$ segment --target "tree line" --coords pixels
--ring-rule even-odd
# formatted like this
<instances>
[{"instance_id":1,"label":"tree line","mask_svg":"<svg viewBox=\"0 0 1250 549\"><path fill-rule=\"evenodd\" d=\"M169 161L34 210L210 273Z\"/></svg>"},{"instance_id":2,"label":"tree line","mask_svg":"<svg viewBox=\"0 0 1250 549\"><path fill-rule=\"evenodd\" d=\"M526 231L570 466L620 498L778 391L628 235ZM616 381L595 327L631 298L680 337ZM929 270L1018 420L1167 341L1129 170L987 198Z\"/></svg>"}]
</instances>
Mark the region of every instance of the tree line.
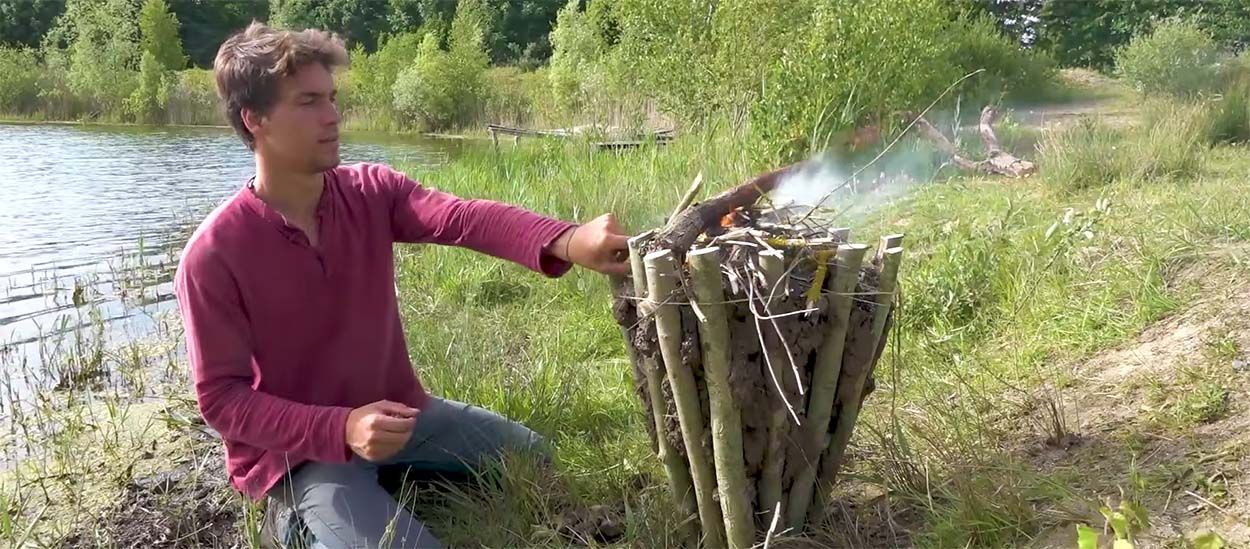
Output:
<instances>
[{"instance_id":1,"label":"tree line","mask_svg":"<svg viewBox=\"0 0 1250 549\"><path fill-rule=\"evenodd\" d=\"M1045 50L1064 66L1110 67L1115 50L1159 19L1187 15L1196 16L1217 40L1243 48L1250 39L1250 4L1242 0L958 0L960 10L993 16L1001 31L1024 44ZM372 53L386 37L425 28L445 35L454 17L458 0L168 0L169 10L180 23L179 34L192 67L210 67L218 45L230 34L256 19L286 26L323 28L339 32L352 44ZM490 22L484 42L492 63L535 66L546 61L552 53L549 35L565 0L489 0L484 3ZM0 0L0 45L36 47L73 0ZM580 0L583 9L590 3L613 0ZM143 0L129 0L137 8Z\"/></svg>"}]
</instances>

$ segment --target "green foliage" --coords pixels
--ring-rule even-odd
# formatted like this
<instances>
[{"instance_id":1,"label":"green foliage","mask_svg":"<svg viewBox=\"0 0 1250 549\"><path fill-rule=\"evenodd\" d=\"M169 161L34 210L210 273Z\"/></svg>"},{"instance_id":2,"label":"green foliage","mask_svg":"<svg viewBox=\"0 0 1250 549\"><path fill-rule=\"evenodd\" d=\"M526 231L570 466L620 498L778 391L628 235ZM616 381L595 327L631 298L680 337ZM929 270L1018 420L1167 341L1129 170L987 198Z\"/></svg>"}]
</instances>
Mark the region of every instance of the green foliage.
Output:
<instances>
[{"instance_id":1,"label":"green foliage","mask_svg":"<svg viewBox=\"0 0 1250 549\"><path fill-rule=\"evenodd\" d=\"M139 82L138 86L126 101L125 106L126 112L137 121L150 124L162 121L165 108L168 103L171 90L174 84L173 73L165 69L155 55L150 51L144 51L141 58Z\"/></svg>"},{"instance_id":2,"label":"green foliage","mask_svg":"<svg viewBox=\"0 0 1250 549\"><path fill-rule=\"evenodd\" d=\"M1152 32L1134 37L1126 47L1118 51L1116 56L1117 72L1137 90L1146 95L1167 94L1178 96L1191 96L1211 89L1217 82L1219 50L1209 33L1200 28L1196 21L1183 19L1169 19L1158 24Z\"/></svg>"},{"instance_id":3,"label":"green foliage","mask_svg":"<svg viewBox=\"0 0 1250 549\"><path fill-rule=\"evenodd\" d=\"M1131 177L1145 181L1169 178L1187 178L1199 172L1211 141L1211 122L1210 107L1202 103L1182 103L1167 101L1148 102L1142 109L1142 122L1119 151L1123 158L1123 164Z\"/></svg>"},{"instance_id":4,"label":"green foliage","mask_svg":"<svg viewBox=\"0 0 1250 549\"><path fill-rule=\"evenodd\" d=\"M1211 129L1211 136L1215 142L1243 142L1250 141L1250 76L1239 76L1227 82L1215 102L1212 114Z\"/></svg>"},{"instance_id":5,"label":"green foliage","mask_svg":"<svg viewBox=\"0 0 1250 549\"><path fill-rule=\"evenodd\" d=\"M558 12L557 23L550 36L553 49L550 66L549 77L554 98L559 107L575 112L585 111L592 102L605 94L604 57L608 49L606 41L588 14L579 9L579 0L571 0Z\"/></svg>"},{"instance_id":6,"label":"green foliage","mask_svg":"<svg viewBox=\"0 0 1250 549\"><path fill-rule=\"evenodd\" d=\"M56 17L64 10L66 0L0 0L0 46L14 46L37 47L41 42L43 35L51 28Z\"/></svg>"},{"instance_id":7,"label":"green foliage","mask_svg":"<svg viewBox=\"0 0 1250 549\"><path fill-rule=\"evenodd\" d=\"M523 71L514 67L496 67L488 70L483 78L486 83L483 112L491 116L490 122L525 127L553 120L555 113L550 111L550 82L547 69L540 69L533 71Z\"/></svg>"},{"instance_id":8,"label":"green foliage","mask_svg":"<svg viewBox=\"0 0 1250 549\"><path fill-rule=\"evenodd\" d=\"M151 53L160 67L169 70L179 70L186 66L186 58L183 52L181 40L178 34L179 22L176 16L170 12L165 0L145 0L139 14L140 47L142 51Z\"/></svg>"},{"instance_id":9,"label":"green foliage","mask_svg":"<svg viewBox=\"0 0 1250 549\"><path fill-rule=\"evenodd\" d=\"M1098 549L1098 545L1099 531L1084 524L1077 524L1077 545L1078 549Z\"/></svg>"},{"instance_id":10,"label":"green foliage","mask_svg":"<svg viewBox=\"0 0 1250 549\"><path fill-rule=\"evenodd\" d=\"M90 117L123 112L123 104L138 85L137 71L139 59L138 29L134 22L137 17L137 6L128 0L70 0L63 15L44 39L45 61L53 58L53 63L63 63L67 68L65 78L68 89L82 102Z\"/></svg>"},{"instance_id":11,"label":"green foliage","mask_svg":"<svg viewBox=\"0 0 1250 549\"><path fill-rule=\"evenodd\" d=\"M997 23L986 14L975 18L962 18L953 23L950 33L950 62L957 66L961 74L967 74L981 69L985 71L967 81L963 88L963 92L971 104L981 104L998 101L1004 95L1025 99L1035 97L1051 86L1057 71L1053 59L1043 52L1031 49L1027 50L1000 34Z\"/></svg>"},{"instance_id":12,"label":"green foliage","mask_svg":"<svg viewBox=\"0 0 1250 549\"><path fill-rule=\"evenodd\" d=\"M438 39L432 34L427 34L422 42L416 58L412 65L400 72L393 86L393 106L400 116L424 129L435 130L446 128L455 122L457 92L455 78L455 71L448 53L439 48Z\"/></svg>"},{"instance_id":13,"label":"green foliage","mask_svg":"<svg viewBox=\"0 0 1250 549\"><path fill-rule=\"evenodd\" d=\"M1075 190L1106 185L1120 177L1125 171L1119 151L1123 138L1121 131L1093 118L1083 118L1071 127L1053 130L1045 134L1040 142L1038 163L1042 175L1049 181L1063 188Z\"/></svg>"},{"instance_id":14,"label":"green foliage","mask_svg":"<svg viewBox=\"0 0 1250 549\"><path fill-rule=\"evenodd\" d=\"M269 12L269 5L268 1L246 0L169 0L170 7L180 23L179 33L186 53L193 65L199 67L211 67L219 46L230 34L243 28L253 20L265 20Z\"/></svg>"},{"instance_id":15,"label":"green foliage","mask_svg":"<svg viewBox=\"0 0 1250 549\"><path fill-rule=\"evenodd\" d=\"M349 45L360 45L370 52L375 48L386 17L387 4L380 1L332 0L270 0L269 23L275 26L294 29L315 28L333 31L343 36Z\"/></svg>"},{"instance_id":16,"label":"green foliage","mask_svg":"<svg viewBox=\"0 0 1250 549\"><path fill-rule=\"evenodd\" d=\"M1126 499L1121 501L1118 509L1113 509L1106 505L1101 507L1100 511L1113 533L1112 548L1117 549L1135 549L1137 534L1151 525L1145 510L1141 505ZM1096 549L1099 545L1099 532L1085 525L1078 525L1078 549Z\"/></svg>"},{"instance_id":17,"label":"green foliage","mask_svg":"<svg viewBox=\"0 0 1250 549\"><path fill-rule=\"evenodd\" d=\"M216 89L212 71L208 69L187 69L175 73L175 84L169 94L169 98L166 108L166 122L173 124L200 125L222 125L226 123Z\"/></svg>"},{"instance_id":18,"label":"green foliage","mask_svg":"<svg viewBox=\"0 0 1250 549\"><path fill-rule=\"evenodd\" d=\"M771 2L763 0L668 2L657 0L619 0L601 24L620 32L617 44L622 81L631 86L641 86L644 92L657 100L662 108L688 122L703 122L713 113L731 113L740 122L761 96L761 90L783 49L809 18L815 2L804 0L792 2Z\"/></svg>"},{"instance_id":19,"label":"green foliage","mask_svg":"<svg viewBox=\"0 0 1250 549\"><path fill-rule=\"evenodd\" d=\"M944 36L949 23L943 2L933 0L899 3L880 0L851 3L821 3L816 9L810 21L769 67L763 82L764 95L752 107L751 121L768 158L790 158L823 150L848 129L872 119L889 118L893 112L917 108L938 96L942 89L958 79L957 69L949 63L949 42Z\"/></svg>"},{"instance_id":20,"label":"green foliage","mask_svg":"<svg viewBox=\"0 0 1250 549\"><path fill-rule=\"evenodd\" d=\"M1053 183L1068 190L1077 190L1105 185L1117 180L1126 178L1138 181L1151 181L1165 179L1186 179L1200 172L1212 136L1210 107L1200 103L1178 103L1158 100L1144 105L1141 121L1137 126L1125 131L1093 118L1084 118L1071 127L1046 133L1041 142L1039 164L1042 174Z\"/></svg>"},{"instance_id":21,"label":"green foliage","mask_svg":"<svg viewBox=\"0 0 1250 549\"><path fill-rule=\"evenodd\" d=\"M37 101L40 89L40 76L42 72L35 52L29 48L0 46L0 112L23 113L32 113L37 107Z\"/></svg>"},{"instance_id":22,"label":"green foliage","mask_svg":"<svg viewBox=\"0 0 1250 549\"><path fill-rule=\"evenodd\" d=\"M1193 549L1223 549L1227 546L1225 541L1218 533L1207 531L1195 537L1191 542Z\"/></svg>"},{"instance_id":23,"label":"green foliage","mask_svg":"<svg viewBox=\"0 0 1250 549\"><path fill-rule=\"evenodd\" d=\"M1112 67L1116 50L1127 43L1134 37L1149 32L1155 21L1179 17L1193 20L1223 46L1230 49L1244 48L1250 35L1250 5L1243 0L1207 0L1200 2L1189 0L1084 0L1080 1L1049 1L1042 4L1036 29L1038 34L1037 45L1050 52L1063 66L1085 66L1103 69Z\"/></svg>"},{"instance_id":24,"label":"green foliage","mask_svg":"<svg viewBox=\"0 0 1250 549\"><path fill-rule=\"evenodd\" d=\"M400 72L405 68L412 65L418 54L423 35L416 33L406 33L386 38L378 51L371 54L365 52L361 46L353 49L351 66L344 76L340 85L340 103L344 110L363 109L389 113L393 98L392 88Z\"/></svg>"}]
</instances>

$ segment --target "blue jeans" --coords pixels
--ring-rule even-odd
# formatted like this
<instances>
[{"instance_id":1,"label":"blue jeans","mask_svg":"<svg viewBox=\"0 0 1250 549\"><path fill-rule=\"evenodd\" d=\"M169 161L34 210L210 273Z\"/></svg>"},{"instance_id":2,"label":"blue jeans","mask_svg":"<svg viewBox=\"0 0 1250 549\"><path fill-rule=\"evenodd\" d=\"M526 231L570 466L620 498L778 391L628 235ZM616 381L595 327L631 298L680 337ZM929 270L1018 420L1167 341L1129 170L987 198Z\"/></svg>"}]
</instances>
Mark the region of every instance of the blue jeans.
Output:
<instances>
[{"instance_id":1,"label":"blue jeans","mask_svg":"<svg viewBox=\"0 0 1250 549\"><path fill-rule=\"evenodd\" d=\"M354 455L349 463L341 464L309 462L297 467L269 492L270 503L280 505L277 537L289 547L301 545L317 549L400 548L441 548L442 544L378 482L379 466L404 465L419 473L432 473L456 476L472 474L487 460L498 458L503 452L546 452L542 439L528 428L485 409L454 401L432 397L419 414L409 441L395 456L384 462L368 462Z\"/></svg>"}]
</instances>

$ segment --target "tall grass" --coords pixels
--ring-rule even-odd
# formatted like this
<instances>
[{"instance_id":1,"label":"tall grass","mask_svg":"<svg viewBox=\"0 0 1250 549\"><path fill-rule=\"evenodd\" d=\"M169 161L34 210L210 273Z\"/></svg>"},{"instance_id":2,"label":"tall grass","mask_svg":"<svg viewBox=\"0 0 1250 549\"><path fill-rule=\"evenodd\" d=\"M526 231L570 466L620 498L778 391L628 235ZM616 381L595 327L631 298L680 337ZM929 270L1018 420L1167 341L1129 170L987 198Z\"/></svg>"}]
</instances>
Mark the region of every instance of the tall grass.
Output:
<instances>
[{"instance_id":1,"label":"tall grass","mask_svg":"<svg viewBox=\"0 0 1250 549\"><path fill-rule=\"evenodd\" d=\"M1141 109L1139 122L1129 127L1116 127L1096 118L1084 118L1071 127L1050 133L1041 140L1039 164L1046 178L1069 190L1077 190L1101 186L1124 178L1140 182L1186 179L1199 175L1216 131L1216 107L1206 102L1149 101Z\"/></svg>"},{"instance_id":2,"label":"tall grass","mask_svg":"<svg viewBox=\"0 0 1250 549\"><path fill-rule=\"evenodd\" d=\"M1019 544L1045 527L1080 517L1101 494L1070 479L1031 471L1023 457L1003 449L1033 431L1016 420L1039 403L1034 392L1058 374L1056 368L1121 341L1181 306L1191 290L1175 278L1194 252L1221 240L1250 236L1250 206L1227 200L1212 214L1206 197L1235 193L1246 161L1182 145L1202 141L1200 126L1181 123L1192 112L1181 106L1164 109L1142 129L1091 126L1045 138L1043 162L1070 163L1023 184L975 178L921 186L901 199L845 221L863 242L885 232L906 231L908 254L903 270L903 304L892 346L878 369L879 391L870 399L851 477L881 481L897 496L893 504L921 516L913 540L925 546L1007 546ZM410 348L420 373L434 391L484 405L526 422L555 441L562 459L556 480L536 475L520 485L558 486L556 496L532 501L546 517L568 502L621 501L630 512L629 543L661 547L666 518L641 511L663 500L662 475L648 447L617 329L609 315L607 286L601 276L579 271L553 282L459 249L401 247L398 273ZM686 137L672 146L614 155L593 153L578 144L546 143L500 153L472 152L444 169L410 174L457 194L516 202L550 214L584 220L602 211L618 212L631 232L658 225L695 173L703 171L715 190L760 168L727 136ZM497 520L483 522L505 495L491 491L439 500L449 507L428 516L449 543L546 544ZM1051 385L1053 413L1062 415L1063 392ZM1037 427L1038 441L1051 436Z\"/></svg>"},{"instance_id":3,"label":"tall grass","mask_svg":"<svg viewBox=\"0 0 1250 549\"><path fill-rule=\"evenodd\" d=\"M881 233L907 232L900 315L854 444L848 478L882 484L889 490L888 504L903 517L911 543L935 547L1018 547L1045 528L1080 518L1120 479L1038 472L1013 448L1053 434L1022 419L1040 405L1036 390L1050 386L1051 409L1061 415L1063 366L1118 343L1184 305L1194 290L1180 273L1204 251L1226 241L1250 239L1250 202L1211 198L1238 195L1249 161L1222 148L1191 147L1169 158L1166 148L1201 140L1199 129L1183 121L1191 107L1175 105L1144 116L1142 128L1112 128L1092 123L1043 138L1042 175L1019 183L974 177L916 185L906 195L840 221L855 228L856 240L870 242ZM618 329L612 320L605 277L577 270L554 282L467 250L441 247L400 246L396 264L402 314L412 361L428 387L441 395L482 405L524 422L553 441L559 453L554 473L521 461L506 461L480 489L419 490L409 498L416 511L449 545L564 546L549 526L568 507L606 502L625 515L627 545L671 547L674 522L660 468L649 446ZM585 220L605 211L616 212L631 233L658 225L699 171L712 193L763 168L729 131L684 136L671 145L604 154L578 142L524 142L515 150L471 150L444 168L400 166L425 184L465 196L505 200L563 218ZM37 511L36 499L7 482L0 498L23 502L20 514L0 515L0 533L22 530ZM846 535L845 524L833 517L814 539L829 540ZM63 441L56 459L73 460L82 447Z\"/></svg>"}]
</instances>

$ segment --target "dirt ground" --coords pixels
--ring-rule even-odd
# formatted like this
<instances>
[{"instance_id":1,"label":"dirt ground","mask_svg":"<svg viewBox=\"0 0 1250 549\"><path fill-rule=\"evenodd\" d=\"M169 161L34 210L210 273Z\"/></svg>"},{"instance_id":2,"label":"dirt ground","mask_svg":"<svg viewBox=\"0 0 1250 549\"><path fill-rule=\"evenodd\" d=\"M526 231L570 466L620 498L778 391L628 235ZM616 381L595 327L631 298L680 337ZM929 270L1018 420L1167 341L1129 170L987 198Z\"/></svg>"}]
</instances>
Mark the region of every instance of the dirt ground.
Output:
<instances>
[{"instance_id":1,"label":"dirt ground","mask_svg":"<svg viewBox=\"0 0 1250 549\"><path fill-rule=\"evenodd\" d=\"M1183 311L1148 328L1132 342L1070 367L1066 377L1047 389L1049 400L1057 403L1066 425L1066 436L1057 442L1033 429L1032 436L1020 441L1020 452L1040 473L1064 478L1075 495L1116 505L1125 498L1145 506L1150 524L1138 537L1138 547L1185 547L1185 540L1207 531L1215 532L1232 547L1250 546L1250 476L1242 474L1250 465L1250 325L1250 283L1233 270L1211 268L1212 263L1238 263L1250 250L1240 247L1226 249L1181 274L1174 284L1196 284L1200 298ZM1037 547L1075 547L1075 526L1068 524L1038 538ZM1053 416L1042 406L1030 423L1044 426ZM1102 520L1090 520L1090 526L1101 528Z\"/></svg>"}]
</instances>

